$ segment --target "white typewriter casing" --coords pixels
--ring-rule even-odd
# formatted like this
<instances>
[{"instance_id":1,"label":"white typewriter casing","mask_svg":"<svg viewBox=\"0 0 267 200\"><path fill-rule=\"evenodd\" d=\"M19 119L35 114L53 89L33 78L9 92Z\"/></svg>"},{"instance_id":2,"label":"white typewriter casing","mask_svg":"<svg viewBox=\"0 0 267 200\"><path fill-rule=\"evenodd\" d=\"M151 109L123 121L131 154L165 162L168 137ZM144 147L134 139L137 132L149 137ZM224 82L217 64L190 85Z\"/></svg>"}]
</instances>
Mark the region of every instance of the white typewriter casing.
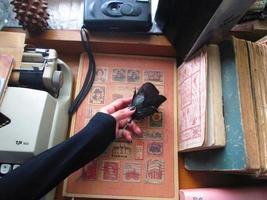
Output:
<instances>
[{"instance_id":1,"label":"white typewriter casing","mask_svg":"<svg viewBox=\"0 0 267 200\"><path fill-rule=\"evenodd\" d=\"M65 140L68 131L69 119L68 111L71 101L73 77L70 68L65 63L58 59L56 60L61 66L64 79L63 85L59 92L58 98L51 96L48 92L39 90L19 87L8 87L5 94L3 101L0 107L0 111L11 119L11 123L1 128L0 129L0 163L13 163L20 164L25 162L25 161L47 149Z\"/></svg>"}]
</instances>

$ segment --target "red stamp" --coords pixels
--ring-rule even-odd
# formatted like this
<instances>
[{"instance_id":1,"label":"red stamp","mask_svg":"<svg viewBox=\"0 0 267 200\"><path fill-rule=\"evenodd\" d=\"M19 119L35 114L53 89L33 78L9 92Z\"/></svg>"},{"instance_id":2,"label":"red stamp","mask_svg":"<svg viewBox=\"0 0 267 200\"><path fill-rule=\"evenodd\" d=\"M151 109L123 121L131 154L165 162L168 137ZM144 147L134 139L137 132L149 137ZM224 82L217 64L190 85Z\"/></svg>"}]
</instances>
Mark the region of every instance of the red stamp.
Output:
<instances>
[{"instance_id":1,"label":"red stamp","mask_svg":"<svg viewBox=\"0 0 267 200\"><path fill-rule=\"evenodd\" d=\"M105 181L118 181L119 179L119 162L113 161L103 161L102 170L102 180Z\"/></svg>"},{"instance_id":2,"label":"red stamp","mask_svg":"<svg viewBox=\"0 0 267 200\"><path fill-rule=\"evenodd\" d=\"M162 160L148 160L146 166L146 182L149 183L156 184L163 183L164 181L164 180L165 162Z\"/></svg>"},{"instance_id":3,"label":"red stamp","mask_svg":"<svg viewBox=\"0 0 267 200\"><path fill-rule=\"evenodd\" d=\"M137 141L135 144L134 152L134 156L136 160L143 160L144 158L144 142L140 141Z\"/></svg>"},{"instance_id":4,"label":"red stamp","mask_svg":"<svg viewBox=\"0 0 267 200\"><path fill-rule=\"evenodd\" d=\"M124 163L123 172L123 181L126 182L141 182L141 164L135 163Z\"/></svg>"},{"instance_id":5,"label":"red stamp","mask_svg":"<svg viewBox=\"0 0 267 200\"><path fill-rule=\"evenodd\" d=\"M97 160L94 160L84 166L82 170L82 178L86 180L96 180L97 178Z\"/></svg>"}]
</instances>

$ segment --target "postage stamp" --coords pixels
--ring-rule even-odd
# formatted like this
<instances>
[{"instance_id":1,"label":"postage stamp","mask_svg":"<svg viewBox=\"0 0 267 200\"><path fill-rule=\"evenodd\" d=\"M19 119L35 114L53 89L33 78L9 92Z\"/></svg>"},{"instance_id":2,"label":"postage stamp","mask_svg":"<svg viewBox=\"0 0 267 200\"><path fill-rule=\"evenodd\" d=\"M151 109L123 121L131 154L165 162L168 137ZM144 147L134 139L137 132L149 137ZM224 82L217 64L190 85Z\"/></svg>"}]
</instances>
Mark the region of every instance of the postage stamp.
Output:
<instances>
[{"instance_id":1,"label":"postage stamp","mask_svg":"<svg viewBox=\"0 0 267 200\"><path fill-rule=\"evenodd\" d=\"M132 158L133 150L133 145L129 144L125 142L114 142L111 147L111 156L112 158L123 159L130 159Z\"/></svg>"},{"instance_id":2,"label":"postage stamp","mask_svg":"<svg viewBox=\"0 0 267 200\"><path fill-rule=\"evenodd\" d=\"M108 68L101 67L97 67L96 72L95 78L95 82L99 83L103 83L107 82L108 78Z\"/></svg>"},{"instance_id":3,"label":"postage stamp","mask_svg":"<svg viewBox=\"0 0 267 200\"><path fill-rule=\"evenodd\" d=\"M144 129L143 137L144 139L153 140L162 140L163 138L163 130L161 129L146 129L145 131Z\"/></svg>"},{"instance_id":4,"label":"postage stamp","mask_svg":"<svg viewBox=\"0 0 267 200\"><path fill-rule=\"evenodd\" d=\"M158 128L163 127L163 113L161 112L157 112L155 113L151 116L149 116L149 126L152 128Z\"/></svg>"},{"instance_id":5,"label":"postage stamp","mask_svg":"<svg viewBox=\"0 0 267 200\"><path fill-rule=\"evenodd\" d=\"M144 82L151 82L155 84L162 84L160 85L164 84L164 75L163 71L158 71L150 70L148 71L144 71Z\"/></svg>"},{"instance_id":6,"label":"postage stamp","mask_svg":"<svg viewBox=\"0 0 267 200\"><path fill-rule=\"evenodd\" d=\"M141 182L141 168L142 168L141 164L137 163L126 163L128 162L124 163L123 168L123 181L126 182Z\"/></svg>"},{"instance_id":7,"label":"postage stamp","mask_svg":"<svg viewBox=\"0 0 267 200\"><path fill-rule=\"evenodd\" d=\"M114 68L112 71L112 81L115 82L126 82L126 69L120 68Z\"/></svg>"},{"instance_id":8,"label":"postage stamp","mask_svg":"<svg viewBox=\"0 0 267 200\"><path fill-rule=\"evenodd\" d=\"M147 161L146 166L146 175L145 179L146 183L159 184L164 182L164 177L165 165L165 161L163 160L151 159Z\"/></svg>"},{"instance_id":9,"label":"postage stamp","mask_svg":"<svg viewBox=\"0 0 267 200\"><path fill-rule=\"evenodd\" d=\"M142 141L137 141L135 142L134 151L134 158L137 160L143 160L144 158L144 142Z\"/></svg>"},{"instance_id":10,"label":"postage stamp","mask_svg":"<svg viewBox=\"0 0 267 200\"><path fill-rule=\"evenodd\" d=\"M147 150L148 154L153 155L159 155L157 156L161 155L159 156L163 155L163 143L161 142L149 142L147 146Z\"/></svg>"},{"instance_id":11,"label":"postage stamp","mask_svg":"<svg viewBox=\"0 0 267 200\"><path fill-rule=\"evenodd\" d=\"M97 160L94 160L84 166L82 169L82 177L85 181L86 180L92 181L97 180L97 170L98 164Z\"/></svg>"},{"instance_id":12,"label":"postage stamp","mask_svg":"<svg viewBox=\"0 0 267 200\"><path fill-rule=\"evenodd\" d=\"M88 101L92 104L104 104L105 102L105 96L106 90L104 86L94 86L93 85L92 90L90 94L90 101Z\"/></svg>"},{"instance_id":13,"label":"postage stamp","mask_svg":"<svg viewBox=\"0 0 267 200\"><path fill-rule=\"evenodd\" d=\"M102 180L105 181L115 181L115 182L119 181L119 164L121 164L117 161L105 160L107 161L103 161L102 166Z\"/></svg>"},{"instance_id":14,"label":"postage stamp","mask_svg":"<svg viewBox=\"0 0 267 200\"><path fill-rule=\"evenodd\" d=\"M140 81L140 70L128 69L127 72L127 82L132 83L139 83Z\"/></svg>"}]
</instances>

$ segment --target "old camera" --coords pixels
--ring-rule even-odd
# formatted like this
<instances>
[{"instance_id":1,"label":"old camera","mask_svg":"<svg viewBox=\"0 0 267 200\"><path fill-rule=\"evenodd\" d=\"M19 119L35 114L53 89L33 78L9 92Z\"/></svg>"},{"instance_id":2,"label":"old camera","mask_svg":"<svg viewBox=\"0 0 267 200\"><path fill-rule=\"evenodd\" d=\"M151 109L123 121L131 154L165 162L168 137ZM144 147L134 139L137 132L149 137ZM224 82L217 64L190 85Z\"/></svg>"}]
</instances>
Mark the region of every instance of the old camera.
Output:
<instances>
[{"instance_id":1,"label":"old camera","mask_svg":"<svg viewBox=\"0 0 267 200\"><path fill-rule=\"evenodd\" d=\"M84 24L89 30L104 31L108 30L111 31L129 31L144 32L150 30L152 24L151 21L151 5L150 0L84 0Z\"/></svg>"}]
</instances>

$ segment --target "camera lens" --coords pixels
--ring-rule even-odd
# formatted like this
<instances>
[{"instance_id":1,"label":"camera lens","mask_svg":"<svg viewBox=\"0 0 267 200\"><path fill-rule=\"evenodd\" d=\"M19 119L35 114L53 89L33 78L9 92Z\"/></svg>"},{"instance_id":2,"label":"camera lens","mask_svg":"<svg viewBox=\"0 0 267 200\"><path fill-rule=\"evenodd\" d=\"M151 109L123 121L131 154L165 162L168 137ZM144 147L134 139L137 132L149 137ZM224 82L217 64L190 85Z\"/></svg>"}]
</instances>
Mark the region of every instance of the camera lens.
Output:
<instances>
[{"instance_id":1,"label":"camera lens","mask_svg":"<svg viewBox=\"0 0 267 200\"><path fill-rule=\"evenodd\" d=\"M120 13L121 6L123 3L122 1L114 0L112 1L108 1L103 4L102 3L101 9L104 14L108 16L115 17L121 17L122 15L121 11Z\"/></svg>"},{"instance_id":2,"label":"camera lens","mask_svg":"<svg viewBox=\"0 0 267 200\"><path fill-rule=\"evenodd\" d=\"M116 11L120 8L120 4L115 3L111 3L113 4L110 4L110 8L112 11Z\"/></svg>"}]
</instances>

